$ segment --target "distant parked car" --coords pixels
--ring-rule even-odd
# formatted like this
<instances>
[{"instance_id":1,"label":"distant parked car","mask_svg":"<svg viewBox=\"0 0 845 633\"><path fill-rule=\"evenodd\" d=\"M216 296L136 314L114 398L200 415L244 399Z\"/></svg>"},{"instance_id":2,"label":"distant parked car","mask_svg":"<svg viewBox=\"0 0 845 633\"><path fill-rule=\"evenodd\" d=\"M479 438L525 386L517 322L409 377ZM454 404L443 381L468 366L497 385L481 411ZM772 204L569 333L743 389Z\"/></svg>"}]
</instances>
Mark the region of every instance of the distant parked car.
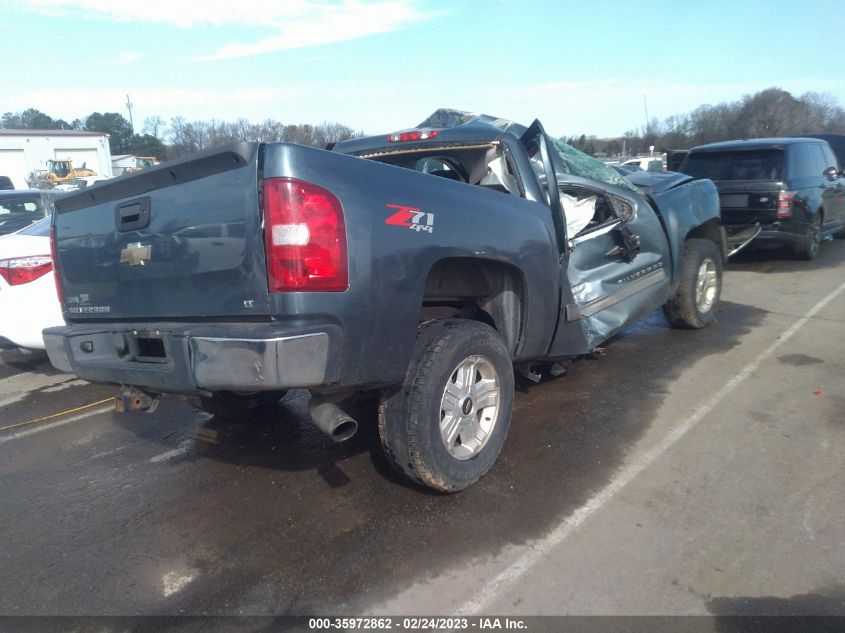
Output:
<instances>
[{"instance_id":1,"label":"distant parked car","mask_svg":"<svg viewBox=\"0 0 845 633\"><path fill-rule=\"evenodd\" d=\"M45 349L41 331L47 327L59 326L64 324L56 288L49 242L50 218L45 218L15 233L0 237L0 347L20 347L32 349Z\"/></svg>"},{"instance_id":2,"label":"distant parked car","mask_svg":"<svg viewBox=\"0 0 845 633\"><path fill-rule=\"evenodd\" d=\"M667 171L677 172L682 164L689 151L689 150L684 149L682 150L668 150L666 153L666 167Z\"/></svg>"},{"instance_id":3,"label":"distant parked car","mask_svg":"<svg viewBox=\"0 0 845 633\"><path fill-rule=\"evenodd\" d=\"M845 179L828 142L813 138L769 138L716 143L692 148L681 167L681 171L696 178L707 178L714 181L719 191L723 225L727 231L755 223L761 224L761 230L755 241L790 245L799 257L810 260L817 256L821 240L830 235L845 237Z\"/></svg>"},{"instance_id":4,"label":"distant parked car","mask_svg":"<svg viewBox=\"0 0 845 633\"><path fill-rule=\"evenodd\" d=\"M640 157L624 161L621 165L623 167L632 167L647 171L664 171L664 160L659 156L652 156L648 157Z\"/></svg>"},{"instance_id":5,"label":"distant parked car","mask_svg":"<svg viewBox=\"0 0 845 633\"><path fill-rule=\"evenodd\" d=\"M45 217L56 194L48 191L38 190L14 190L12 191L0 191L0 235L12 233L21 229Z\"/></svg>"}]
</instances>

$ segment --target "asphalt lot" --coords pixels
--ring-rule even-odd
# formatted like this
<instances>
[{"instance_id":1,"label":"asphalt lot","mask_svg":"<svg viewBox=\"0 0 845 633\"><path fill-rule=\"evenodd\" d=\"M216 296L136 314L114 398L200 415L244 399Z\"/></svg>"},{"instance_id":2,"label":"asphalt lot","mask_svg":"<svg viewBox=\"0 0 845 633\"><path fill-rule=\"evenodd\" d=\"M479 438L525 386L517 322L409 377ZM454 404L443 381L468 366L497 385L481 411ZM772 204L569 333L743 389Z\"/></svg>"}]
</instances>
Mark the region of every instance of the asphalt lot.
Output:
<instances>
[{"instance_id":1,"label":"asphalt lot","mask_svg":"<svg viewBox=\"0 0 845 633\"><path fill-rule=\"evenodd\" d=\"M608 344L605 355L576 362L567 375L518 393L510 436L498 464L478 485L460 495L442 496L408 485L392 473L379 449L373 401L362 399L357 405L363 429L346 445L333 445L308 423L304 393L292 392L271 415L249 422L226 421L195 411L184 397L166 397L156 413L113 414L106 401L116 391L55 372L44 356L1 352L0 374L0 614L255 614L394 613L622 614L845 613L845 282L845 240L824 242L818 261L806 264L776 253L745 253L728 268L718 322L700 332L671 330L658 311Z\"/></svg>"}]
</instances>

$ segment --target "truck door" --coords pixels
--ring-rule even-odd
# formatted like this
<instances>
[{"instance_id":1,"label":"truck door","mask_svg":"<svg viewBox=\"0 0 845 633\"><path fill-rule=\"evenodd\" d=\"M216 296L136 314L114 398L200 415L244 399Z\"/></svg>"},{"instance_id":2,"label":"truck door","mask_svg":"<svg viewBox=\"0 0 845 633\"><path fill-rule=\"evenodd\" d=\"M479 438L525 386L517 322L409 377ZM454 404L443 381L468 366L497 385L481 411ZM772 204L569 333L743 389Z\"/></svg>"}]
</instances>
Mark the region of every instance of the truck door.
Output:
<instances>
[{"instance_id":1,"label":"truck door","mask_svg":"<svg viewBox=\"0 0 845 633\"><path fill-rule=\"evenodd\" d=\"M538 121L521 137L546 189L561 247L560 274L562 287L559 323L549 351L550 356L563 356L590 351L629 324L665 301L668 281L665 265L669 258L669 248L664 231L655 212L639 194L628 188L576 174L579 169L558 153L552 141L546 137ZM548 182L556 182L558 186L549 188Z\"/></svg>"},{"instance_id":2,"label":"truck door","mask_svg":"<svg viewBox=\"0 0 845 633\"><path fill-rule=\"evenodd\" d=\"M579 204L572 199L591 206L593 215L587 226L567 239L569 253L564 283L568 283L572 294L572 303L561 307L562 324L576 322L581 326L588 349L593 349L635 320L664 302L669 281L665 267L669 257L669 248L662 226L654 211L639 195L616 188L611 189L581 182L562 182L568 178L564 175L558 179L564 212L572 214ZM571 224L572 217L567 217L567 225Z\"/></svg>"}]
</instances>

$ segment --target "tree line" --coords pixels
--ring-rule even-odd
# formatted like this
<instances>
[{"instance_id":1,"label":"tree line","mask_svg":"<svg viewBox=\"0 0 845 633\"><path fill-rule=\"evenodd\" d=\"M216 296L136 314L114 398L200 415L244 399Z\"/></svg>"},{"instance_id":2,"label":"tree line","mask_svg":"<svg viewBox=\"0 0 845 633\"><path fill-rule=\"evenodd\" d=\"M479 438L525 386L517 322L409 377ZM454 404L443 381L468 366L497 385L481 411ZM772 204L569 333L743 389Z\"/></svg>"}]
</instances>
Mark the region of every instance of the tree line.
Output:
<instances>
[{"instance_id":1,"label":"tree line","mask_svg":"<svg viewBox=\"0 0 845 633\"><path fill-rule=\"evenodd\" d=\"M756 93L745 95L736 101L700 106L689 113L670 116L662 121L654 117L643 126L618 137L602 138L585 134L560 138L564 141L593 156L608 157L648 153L651 145L658 152L725 140L819 133L845 134L845 111L832 96L810 91L796 98L787 91L773 87ZM219 145L245 141L288 142L317 147L364 135L341 123L327 122L320 124L287 124L271 119L255 124L243 118L234 121L204 120L189 121L180 116L172 118L168 124L159 115L145 119L141 134L135 133L130 122L119 113L93 113L84 119L76 119L70 122L52 117L34 108L18 113L6 112L0 119L0 129L73 129L109 133L112 154L130 154L167 159L174 158Z\"/></svg>"},{"instance_id":2,"label":"tree line","mask_svg":"<svg viewBox=\"0 0 845 633\"><path fill-rule=\"evenodd\" d=\"M751 94L745 95L736 101L700 106L689 113L671 116L661 121L655 117L639 128L627 131L623 136L604 138L583 134L561 138L566 142L594 156L612 156L646 154L653 145L656 152L688 148L707 143L747 138L778 137L822 133L845 134L845 111L831 95L809 92L797 97L785 90L773 87Z\"/></svg>"},{"instance_id":3,"label":"tree line","mask_svg":"<svg viewBox=\"0 0 845 633\"><path fill-rule=\"evenodd\" d=\"M130 122L118 113L104 113L94 112L83 119L76 119L70 122L60 118L55 119L35 108L31 108L18 113L7 112L0 117L0 128L5 129L70 130L101 132L109 135L110 147L112 155L127 154L165 158L168 153L162 140L145 133L139 135L134 132Z\"/></svg>"},{"instance_id":4,"label":"tree line","mask_svg":"<svg viewBox=\"0 0 845 633\"><path fill-rule=\"evenodd\" d=\"M119 113L103 113L95 112L83 119L76 119L71 122L53 118L33 107L18 113L7 112L0 117L0 129L75 130L101 132L109 135L110 150L113 155L130 154L141 156L153 156L160 160L175 158L216 146L238 142L287 142L319 147L364 135L341 123L329 122L315 125L307 124L287 124L271 119L258 123L252 123L243 118L232 121L189 121L180 116L172 118L168 126L160 116L149 117L144 121L141 134L135 133L129 121Z\"/></svg>"}]
</instances>

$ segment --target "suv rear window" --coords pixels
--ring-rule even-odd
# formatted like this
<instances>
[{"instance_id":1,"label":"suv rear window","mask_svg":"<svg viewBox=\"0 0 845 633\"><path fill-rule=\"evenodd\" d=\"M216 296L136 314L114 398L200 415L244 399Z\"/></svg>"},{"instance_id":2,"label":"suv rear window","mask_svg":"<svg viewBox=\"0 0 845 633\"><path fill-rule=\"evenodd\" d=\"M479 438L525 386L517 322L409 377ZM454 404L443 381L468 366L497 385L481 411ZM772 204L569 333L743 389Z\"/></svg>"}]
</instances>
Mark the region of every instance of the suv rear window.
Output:
<instances>
[{"instance_id":1,"label":"suv rear window","mask_svg":"<svg viewBox=\"0 0 845 633\"><path fill-rule=\"evenodd\" d=\"M751 180L766 181L780 181L782 177L784 160L784 154L782 150L773 149L769 150L748 150L692 152L688 154L683 172L696 178L708 178L715 181L747 181Z\"/></svg>"}]
</instances>

